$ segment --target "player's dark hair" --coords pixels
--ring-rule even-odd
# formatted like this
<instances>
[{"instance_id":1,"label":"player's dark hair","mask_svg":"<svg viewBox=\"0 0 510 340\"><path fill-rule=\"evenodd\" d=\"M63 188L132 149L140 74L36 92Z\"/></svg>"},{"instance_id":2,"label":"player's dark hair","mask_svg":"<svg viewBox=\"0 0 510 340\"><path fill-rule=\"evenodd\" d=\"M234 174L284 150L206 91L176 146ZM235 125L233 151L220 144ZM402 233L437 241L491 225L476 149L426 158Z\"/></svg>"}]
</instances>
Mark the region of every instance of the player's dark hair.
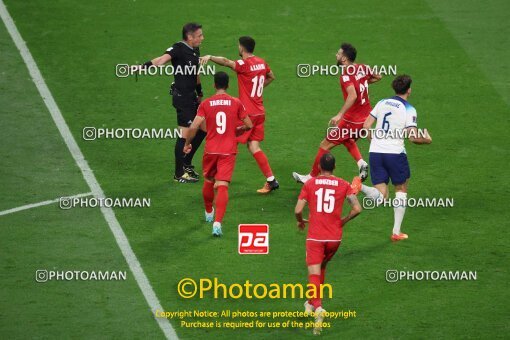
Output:
<instances>
[{"instance_id":1,"label":"player's dark hair","mask_svg":"<svg viewBox=\"0 0 510 340\"><path fill-rule=\"evenodd\" d=\"M343 55L349 59L349 61L354 62L356 58L357 54L357 50L356 49L352 44L348 43L342 43L341 46L342 52L343 50Z\"/></svg>"},{"instance_id":2,"label":"player's dark hair","mask_svg":"<svg viewBox=\"0 0 510 340\"><path fill-rule=\"evenodd\" d=\"M247 36L243 36L239 38L239 44L244 47L245 50L249 53L253 53L255 48L255 40L251 37Z\"/></svg>"},{"instance_id":3,"label":"player's dark hair","mask_svg":"<svg viewBox=\"0 0 510 340\"><path fill-rule=\"evenodd\" d=\"M183 40L187 40L187 38L188 34L192 34L197 31L197 30L202 28L202 26L201 24L192 22L193 23L188 23L183 26L182 32L182 36Z\"/></svg>"},{"instance_id":4,"label":"player's dark hair","mask_svg":"<svg viewBox=\"0 0 510 340\"><path fill-rule=\"evenodd\" d=\"M392 83L392 87L394 90L396 94L401 95L406 94L410 87L411 87L412 81L411 77L408 75L399 75L394 79Z\"/></svg>"},{"instance_id":5,"label":"player's dark hair","mask_svg":"<svg viewBox=\"0 0 510 340\"><path fill-rule=\"evenodd\" d=\"M214 78L214 82L216 90L217 89L227 89L228 87L229 82L229 78L228 74L222 71L218 71L220 72L215 73Z\"/></svg>"},{"instance_id":6,"label":"player's dark hair","mask_svg":"<svg viewBox=\"0 0 510 340\"><path fill-rule=\"evenodd\" d=\"M334 156L330 153L325 153L320 159L320 166L322 171L327 171L332 173L335 168L335 160Z\"/></svg>"}]
</instances>

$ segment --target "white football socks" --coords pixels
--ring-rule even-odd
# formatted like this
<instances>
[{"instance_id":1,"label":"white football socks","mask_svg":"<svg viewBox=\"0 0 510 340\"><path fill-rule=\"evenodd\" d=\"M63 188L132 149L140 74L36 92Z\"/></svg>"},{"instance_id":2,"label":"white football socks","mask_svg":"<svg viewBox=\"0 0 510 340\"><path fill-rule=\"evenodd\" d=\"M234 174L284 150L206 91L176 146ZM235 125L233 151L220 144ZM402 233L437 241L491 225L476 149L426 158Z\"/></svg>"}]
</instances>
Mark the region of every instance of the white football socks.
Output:
<instances>
[{"instance_id":1,"label":"white football socks","mask_svg":"<svg viewBox=\"0 0 510 340\"><path fill-rule=\"evenodd\" d=\"M361 159L357 161L358 168L359 168L363 165L369 165L362 159Z\"/></svg>"},{"instance_id":2,"label":"white football socks","mask_svg":"<svg viewBox=\"0 0 510 340\"><path fill-rule=\"evenodd\" d=\"M399 235L402 222L405 214L407 199L407 193L401 192L396 192L395 195L396 201L394 205L394 221L393 234L395 235Z\"/></svg>"},{"instance_id":3,"label":"white football socks","mask_svg":"<svg viewBox=\"0 0 510 340\"><path fill-rule=\"evenodd\" d=\"M269 176L271 177L267 177L267 182L271 182L274 181L275 177L273 176Z\"/></svg>"},{"instance_id":4,"label":"white football socks","mask_svg":"<svg viewBox=\"0 0 510 340\"><path fill-rule=\"evenodd\" d=\"M374 200L375 202L375 206L379 206L383 201L384 198L380 191L374 187L370 187L366 185L362 184L361 190L365 195L365 196L370 198Z\"/></svg>"}]
</instances>

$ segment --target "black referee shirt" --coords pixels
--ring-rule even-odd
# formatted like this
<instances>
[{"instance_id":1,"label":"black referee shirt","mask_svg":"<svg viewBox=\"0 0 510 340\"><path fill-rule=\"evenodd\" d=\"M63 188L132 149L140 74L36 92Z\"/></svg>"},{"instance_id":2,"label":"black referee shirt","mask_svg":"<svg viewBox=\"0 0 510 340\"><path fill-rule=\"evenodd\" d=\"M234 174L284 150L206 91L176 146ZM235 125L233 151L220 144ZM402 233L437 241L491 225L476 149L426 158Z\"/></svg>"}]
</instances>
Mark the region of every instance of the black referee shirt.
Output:
<instances>
[{"instance_id":1,"label":"black referee shirt","mask_svg":"<svg viewBox=\"0 0 510 340\"><path fill-rule=\"evenodd\" d=\"M199 68L199 62L200 52L199 48L193 48L182 41L176 43L171 47L167 49L165 53L171 55L171 62L174 68L175 88L182 94L189 94L195 92L197 81L197 76Z\"/></svg>"}]
</instances>

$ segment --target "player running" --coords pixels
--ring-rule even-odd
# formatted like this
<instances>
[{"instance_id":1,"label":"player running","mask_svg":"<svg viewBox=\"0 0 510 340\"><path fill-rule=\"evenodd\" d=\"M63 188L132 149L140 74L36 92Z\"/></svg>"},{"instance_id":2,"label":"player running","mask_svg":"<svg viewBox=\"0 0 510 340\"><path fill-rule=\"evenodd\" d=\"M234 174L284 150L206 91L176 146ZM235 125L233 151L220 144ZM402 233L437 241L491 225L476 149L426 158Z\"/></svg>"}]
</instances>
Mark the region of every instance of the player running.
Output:
<instances>
[{"instance_id":1,"label":"player running","mask_svg":"<svg viewBox=\"0 0 510 340\"><path fill-rule=\"evenodd\" d=\"M255 47L255 40L248 36L239 37L239 54L242 59L235 61L222 57L207 55L201 58L201 64L205 64L210 60L217 64L229 67L237 73L238 80L239 98L245 107L247 112L253 123L254 127L237 138L239 143L247 144L248 149L255 159L260 169L266 178L266 182L263 187L256 191L261 194L267 194L279 188L279 184L272 171L267 157L260 147L260 142L264 141L264 133L265 111L262 97L264 88L270 84L275 78L273 73L265 60L253 54Z\"/></svg>"},{"instance_id":2,"label":"player running","mask_svg":"<svg viewBox=\"0 0 510 340\"><path fill-rule=\"evenodd\" d=\"M374 200L374 206L380 205L389 196L388 185L390 179L395 188L395 202L399 203L394 207L394 225L391 240L396 241L407 239L408 235L401 232L401 225L405 214L407 198L407 188L410 176L410 170L404 144L404 137L407 136L410 141L416 144L429 144L433 141L425 128L422 132L424 136L420 137L417 127L417 113L415 109L407 100L411 93L412 77L405 75L400 75L393 80L392 85L396 95L390 98L379 101L364 124L364 128L370 129L375 121L376 127L372 134L372 138L369 151L370 173L374 187L369 187L361 184L361 179L357 176L353 181L353 189L357 192L361 191L368 197Z\"/></svg>"},{"instance_id":3,"label":"player running","mask_svg":"<svg viewBox=\"0 0 510 340\"><path fill-rule=\"evenodd\" d=\"M229 77L225 72L217 72L214 77L216 94L201 103L196 116L190 127L190 132L186 139L183 151L186 155L192 150L192 141L200 126L205 122L207 132L205 149L203 157L203 165L204 183L202 191L205 208L205 218L207 222L213 222L212 236L222 236L222 222L228 202L228 188L234 168L237 151L236 134L252 128L252 123L239 99L229 96L226 91L228 87ZM213 205L215 195L216 188L216 217ZM239 121L244 122L243 126L237 126Z\"/></svg>"},{"instance_id":4,"label":"player running","mask_svg":"<svg viewBox=\"0 0 510 340\"><path fill-rule=\"evenodd\" d=\"M308 202L309 212L309 225L306 243L306 261L308 268L309 283L315 286L316 292L320 293L320 285L324 284L326 267L327 264L335 254L341 243L343 226L348 222L360 214L362 209L349 183L344 180L333 175L335 167L335 159L332 154L326 153L319 159L319 167L320 175L306 182L301 191L295 209L297 224L300 229L304 229L307 222L302 216L304 207ZM321 325L325 315L325 311L322 306L321 296L319 295L305 302L305 311L309 313L314 312L316 316L315 321L314 334L321 334ZM342 218L342 209L345 197L351 207L349 214Z\"/></svg>"},{"instance_id":5,"label":"player running","mask_svg":"<svg viewBox=\"0 0 510 340\"><path fill-rule=\"evenodd\" d=\"M378 81L383 77L373 73L367 65L354 63L357 55L357 51L351 44L343 43L336 55L337 64L342 66L343 73L340 78L340 84L345 102L338 114L330 120L330 127L326 138L321 142L310 173L307 175L301 175L293 171L293 177L297 182L304 183L312 177L318 176L319 170L319 161L323 155L329 152L336 146L342 144L345 146L358 165L360 176L363 182L368 177L368 165L363 159L356 143L356 133L363 128L363 124L368 116L372 108L370 104L368 90L370 84Z\"/></svg>"}]
</instances>

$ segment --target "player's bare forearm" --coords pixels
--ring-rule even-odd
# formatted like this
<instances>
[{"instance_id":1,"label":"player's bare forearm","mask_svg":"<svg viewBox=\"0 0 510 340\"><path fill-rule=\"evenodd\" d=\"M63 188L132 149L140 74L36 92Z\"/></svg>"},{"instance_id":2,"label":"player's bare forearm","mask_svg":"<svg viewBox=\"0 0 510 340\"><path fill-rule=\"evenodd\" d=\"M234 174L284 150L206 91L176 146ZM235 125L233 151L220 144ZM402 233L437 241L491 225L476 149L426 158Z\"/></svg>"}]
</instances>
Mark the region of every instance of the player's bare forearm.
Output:
<instances>
[{"instance_id":1,"label":"player's bare forearm","mask_svg":"<svg viewBox=\"0 0 510 340\"><path fill-rule=\"evenodd\" d=\"M151 60L152 64L156 66L160 66L165 64L167 63L171 60L171 56L168 54L163 54L162 56L158 57L155 58Z\"/></svg>"},{"instance_id":2,"label":"player's bare forearm","mask_svg":"<svg viewBox=\"0 0 510 340\"><path fill-rule=\"evenodd\" d=\"M306 223L308 222L307 220L303 218L303 210L306 204L306 202L307 201L299 199L297 203L295 209L295 215L297 222L297 227L302 230L306 228Z\"/></svg>"},{"instance_id":3,"label":"player's bare forearm","mask_svg":"<svg viewBox=\"0 0 510 340\"><path fill-rule=\"evenodd\" d=\"M367 139L370 141L372 139L371 130L372 126L376 120L372 115L369 115L365 121L363 127L363 129L368 130L369 132L367 135Z\"/></svg>"},{"instance_id":4,"label":"player's bare forearm","mask_svg":"<svg viewBox=\"0 0 510 340\"><path fill-rule=\"evenodd\" d=\"M347 198L348 202L351 207L351 209L348 214L348 215L342 218L342 225L344 225L350 221L355 218L361 213L362 209L360 204L356 196L357 195L348 195Z\"/></svg>"},{"instance_id":5,"label":"player's bare forearm","mask_svg":"<svg viewBox=\"0 0 510 340\"><path fill-rule=\"evenodd\" d=\"M210 56L209 60L219 65L227 67L234 69L235 67L235 62L227 58L223 57L214 56Z\"/></svg>"},{"instance_id":6,"label":"player's bare forearm","mask_svg":"<svg viewBox=\"0 0 510 340\"><path fill-rule=\"evenodd\" d=\"M296 221L298 222L302 222L304 221L302 211L298 212L295 213Z\"/></svg>"},{"instance_id":7,"label":"player's bare forearm","mask_svg":"<svg viewBox=\"0 0 510 340\"><path fill-rule=\"evenodd\" d=\"M301 199L299 199L295 207L295 215L296 219L298 222L302 222L304 221L303 216L303 211L306 204L306 201Z\"/></svg>"},{"instance_id":8,"label":"player's bare forearm","mask_svg":"<svg viewBox=\"0 0 510 340\"><path fill-rule=\"evenodd\" d=\"M342 118L345 113L346 112L350 109L355 102L357 98L357 95L355 89L353 85L352 85L347 88L348 97L347 95L347 97L344 104L340 110L337 115L330 120L330 125L334 126L338 124L338 123Z\"/></svg>"},{"instance_id":9,"label":"player's bare forearm","mask_svg":"<svg viewBox=\"0 0 510 340\"><path fill-rule=\"evenodd\" d=\"M248 115L247 117L246 117L242 120L244 124L244 128L245 130L249 130L253 128L253 123L249 117Z\"/></svg>"},{"instance_id":10,"label":"player's bare forearm","mask_svg":"<svg viewBox=\"0 0 510 340\"><path fill-rule=\"evenodd\" d=\"M349 93L344 104L340 110L338 114L338 115L342 115L350 109L356 101L357 97L356 93Z\"/></svg>"},{"instance_id":11,"label":"player's bare forearm","mask_svg":"<svg viewBox=\"0 0 510 340\"><path fill-rule=\"evenodd\" d=\"M376 119L371 115L369 115L365 121L363 127L365 129L371 129Z\"/></svg>"},{"instance_id":12,"label":"player's bare forearm","mask_svg":"<svg viewBox=\"0 0 510 340\"><path fill-rule=\"evenodd\" d=\"M369 80L368 78L368 83L370 84L375 83L381 80L382 78L382 76L378 74L374 74L374 76L373 74Z\"/></svg>"},{"instance_id":13,"label":"player's bare forearm","mask_svg":"<svg viewBox=\"0 0 510 340\"><path fill-rule=\"evenodd\" d=\"M413 143L416 144L430 144L432 143L432 139L427 129L420 130L420 131L416 128L408 128L407 132L409 137L408 139Z\"/></svg>"},{"instance_id":14,"label":"player's bare forearm","mask_svg":"<svg viewBox=\"0 0 510 340\"><path fill-rule=\"evenodd\" d=\"M188 130L188 132L185 143L185 146L189 145L193 139L196 135L197 132L200 127L200 126L204 120L204 118L200 116L196 116L194 120L190 126Z\"/></svg>"},{"instance_id":15,"label":"player's bare forearm","mask_svg":"<svg viewBox=\"0 0 510 340\"><path fill-rule=\"evenodd\" d=\"M269 72L266 76L264 83L264 87L266 87L272 82L275 80L275 76L274 76L273 72Z\"/></svg>"}]
</instances>

